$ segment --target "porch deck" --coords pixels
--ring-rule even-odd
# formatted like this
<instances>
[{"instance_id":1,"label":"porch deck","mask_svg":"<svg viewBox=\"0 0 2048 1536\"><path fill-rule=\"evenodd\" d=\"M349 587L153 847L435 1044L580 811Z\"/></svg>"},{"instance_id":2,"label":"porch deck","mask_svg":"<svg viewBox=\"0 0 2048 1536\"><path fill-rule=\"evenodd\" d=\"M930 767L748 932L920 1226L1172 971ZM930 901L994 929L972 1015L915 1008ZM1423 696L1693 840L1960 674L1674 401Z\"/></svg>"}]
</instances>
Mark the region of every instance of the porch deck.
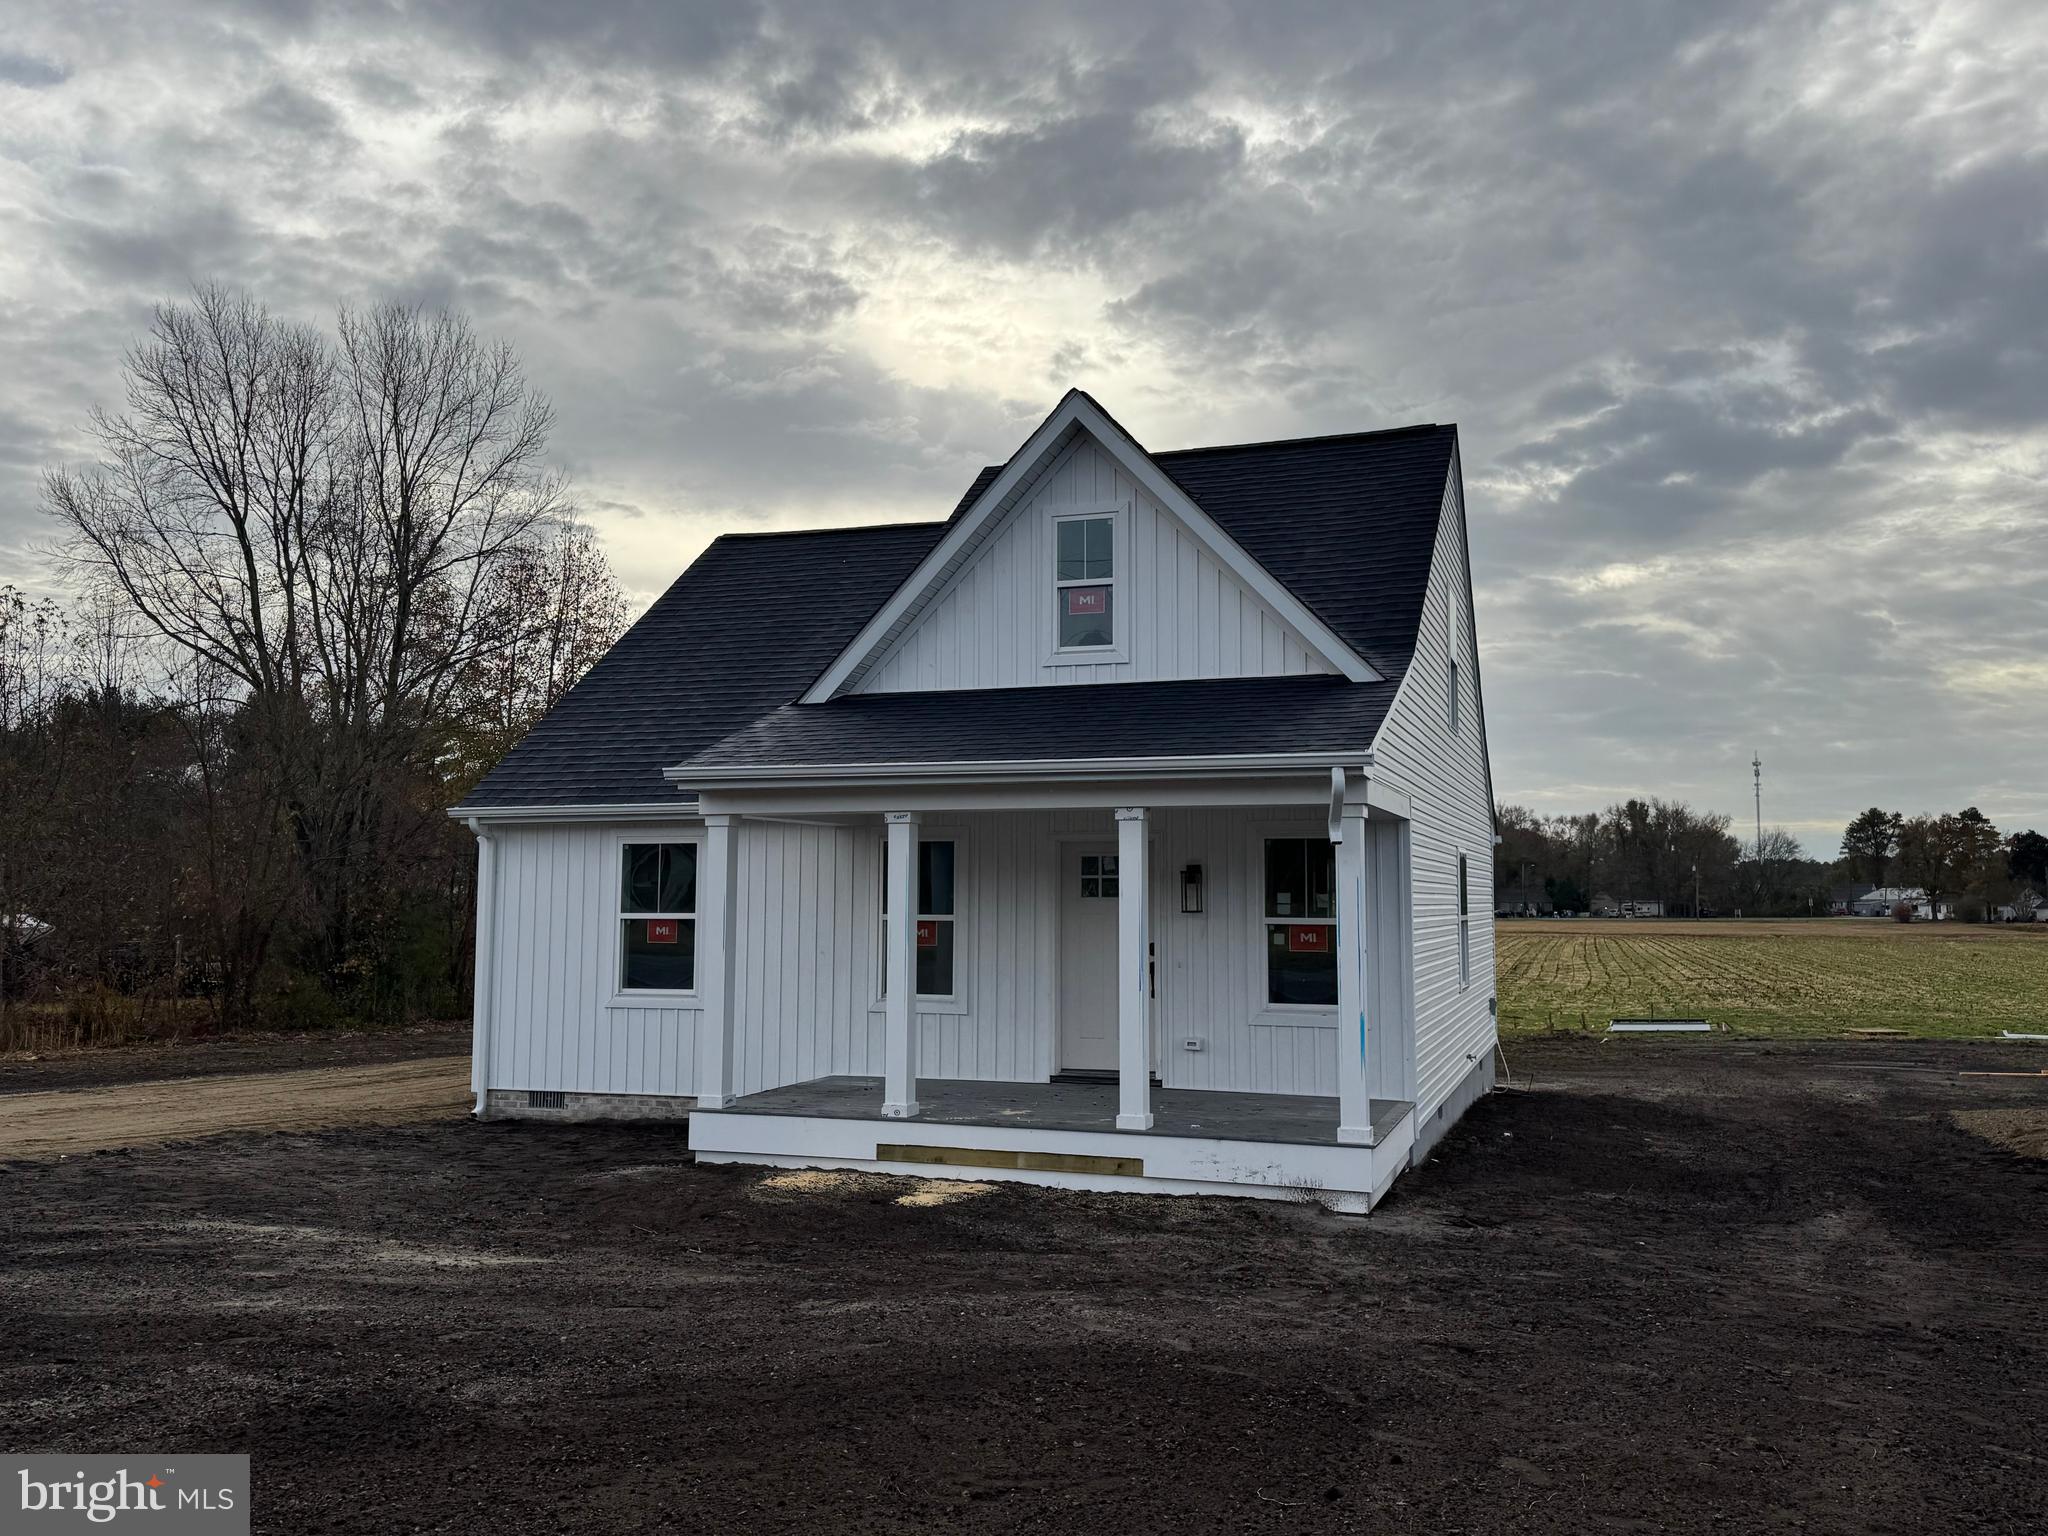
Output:
<instances>
[{"instance_id":1,"label":"porch deck","mask_svg":"<svg viewBox=\"0 0 2048 1536\"><path fill-rule=\"evenodd\" d=\"M1154 1087L1149 1098L1155 1124L1145 1132L1117 1132L1118 1087L1115 1081L1040 1083L919 1079L917 1089L920 1113L914 1120L882 1120L883 1082L879 1077L833 1076L744 1096L721 1113L871 1121L908 1129L921 1125L982 1126L1150 1137L1219 1139L1228 1141L1335 1147L1340 1105L1336 1098ZM1374 1142L1384 1141L1414 1109L1408 1101L1371 1100Z\"/></svg>"}]
</instances>

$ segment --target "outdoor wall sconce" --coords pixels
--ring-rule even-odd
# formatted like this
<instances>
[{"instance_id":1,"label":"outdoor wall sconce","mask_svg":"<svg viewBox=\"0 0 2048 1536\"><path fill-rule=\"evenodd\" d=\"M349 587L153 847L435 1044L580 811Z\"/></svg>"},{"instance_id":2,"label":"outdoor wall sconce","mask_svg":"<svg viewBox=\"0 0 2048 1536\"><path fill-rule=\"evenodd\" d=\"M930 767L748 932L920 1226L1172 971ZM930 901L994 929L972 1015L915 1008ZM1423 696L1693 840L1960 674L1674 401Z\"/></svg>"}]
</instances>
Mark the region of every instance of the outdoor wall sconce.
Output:
<instances>
[{"instance_id":1,"label":"outdoor wall sconce","mask_svg":"<svg viewBox=\"0 0 2048 1536\"><path fill-rule=\"evenodd\" d=\"M1203 869L1199 864L1192 864L1181 870L1181 898L1180 909L1182 913L1199 914L1203 912Z\"/></svg>"}]
</instances>

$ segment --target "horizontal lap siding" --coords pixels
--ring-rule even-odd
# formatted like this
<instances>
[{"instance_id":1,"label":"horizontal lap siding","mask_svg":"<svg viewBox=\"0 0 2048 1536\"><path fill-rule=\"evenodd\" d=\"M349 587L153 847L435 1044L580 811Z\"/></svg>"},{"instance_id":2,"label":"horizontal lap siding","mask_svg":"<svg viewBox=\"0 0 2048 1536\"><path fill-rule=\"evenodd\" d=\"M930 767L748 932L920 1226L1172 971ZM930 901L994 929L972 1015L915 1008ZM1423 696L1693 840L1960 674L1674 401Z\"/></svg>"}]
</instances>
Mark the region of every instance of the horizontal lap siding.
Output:
<instances>
[{"instance_id":1,"label":"horizontal lap siding","mask_svg":"<svg viewBox=\"0 0 2048 1536\"><path fill-rule=\"evenodd\" d=\"M856 692L892 692L1333 672L1334 668L1308 651L1265 605L1198 545L1184 525L1145 495L1094 440L1083 437L981 547L947 589L857 685ZM1052 545L1050 511L1128 501L1115 624L1127 661L1049 666Z\"/></svg>"},{"instance_id":2,"label":"horizontal lap siding","mask_svg":"<svg viewBox=\"0 0 2048 1536\"><path fill-rule=\"evenodd\" d=\"M1448 486L1418 643L1407 676L1374 746L1376 770L1390 785L1412 796L1411 852L1416 1102L1426 1116L1494 1046L1495 1028L1488 1004L1494 993L1492 829L1466 559L1464 519L1453 476ZM1471 941L1471 985L1459 988L1457 939L1457 858L1462 852L1467 859ZM1460 729L1454 741L1448 727L1448 663L1456 634L1461 688Z\"/></svg>"}]
</instances>

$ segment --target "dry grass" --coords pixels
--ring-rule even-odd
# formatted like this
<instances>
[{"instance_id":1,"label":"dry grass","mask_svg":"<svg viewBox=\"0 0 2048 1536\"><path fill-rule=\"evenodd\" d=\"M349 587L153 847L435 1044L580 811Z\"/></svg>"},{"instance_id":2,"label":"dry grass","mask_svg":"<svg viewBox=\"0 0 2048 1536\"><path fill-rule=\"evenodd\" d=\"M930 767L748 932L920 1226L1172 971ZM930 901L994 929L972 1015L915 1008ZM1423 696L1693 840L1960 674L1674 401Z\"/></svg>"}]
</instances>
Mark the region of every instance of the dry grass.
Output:
<instances>
[{"instance_id":1,"label":"dry grass","mask_svg":"<svg viewBox=\"0 0 2048 1536\"><path fill-rule=\"evenodd\" d=\"M60 1002L11 1003L0 1014L0 1053L58 1051L178 1040L207 1032L215 1020L205 999L123 995L104 988L84 987Z\"/></svg>"},{"instance_id":2,"label":"dry grass","mask_svg":"<svg viewBox=\"0 0 2048 1536\"><path fill-rule=\"evenodd\" d=\"M1613 1016L1702 1017L1746 1035L1816 1036L1865 1029L1890 1029L1925 1037L1995 1037L2001 1030L2048 1031L2048 926L1902 925L1869 919L1796 922L1716 922L1580 920L1565 922L1504 921L1498 926L1498 980L1503 1032L1603 1030Z\"/></svg>"}]
</instances>

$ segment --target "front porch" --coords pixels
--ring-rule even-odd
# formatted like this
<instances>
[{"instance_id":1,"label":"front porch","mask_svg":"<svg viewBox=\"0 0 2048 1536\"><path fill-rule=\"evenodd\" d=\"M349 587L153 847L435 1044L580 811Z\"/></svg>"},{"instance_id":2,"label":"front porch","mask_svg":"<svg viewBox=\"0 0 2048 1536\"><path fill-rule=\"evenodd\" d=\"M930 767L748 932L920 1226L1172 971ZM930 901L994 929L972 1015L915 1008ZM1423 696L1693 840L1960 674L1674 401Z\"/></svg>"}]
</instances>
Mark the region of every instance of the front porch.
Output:
<instances>
[{"instance_id":1,"label":"front porch","mask_svg":"<svg viewBox=\"0 0 2048 1536\"><path fill-rule=\"evenodd\" d=\"M1028 769L1023 783L785 784L747 791L705 785L696 910L703 1000L691 1145L706 1160L931 1174L942 1167L1076 1188L1284 1197L1310 1191L1341 1209L1366 1211L1403 1167L1414 1143L1415 1066L1406 801L1360 772L1287 763L1267 773L1133 770L1100 782ZM790 1051L789 1008L843 978L850 1027L828 1050Z\"/></svg>"},{"instance_id":2,"label":"front porch","mask_svg":"<svg viewBox=\"0 0 2048 1536\"><path fill-rule=\"evenodd\" d=\"M1151 1124L1142 1130L1118 1129L1119 1087L1114 1081L1034 1083L923 1079L918 1084L919 1114L914 1121L886 1116L882 1078L835 1076L746 1095L722 1110L699 1108L691 1114L691 1146L699 1161L842 1168L921 1176L952 1168L974 1179L1008 1179L1090 1190L1227 1194L1261 1198L1316 1198L1337 1210L1366 1212L1407 1164L1414 1137L1413 1105L1403 1100L1371 1101L1371 1146L1339 1141L1339 1106L1335 1098L1164 1088L1150 1093Z\"/></svg>"}]
</instances>

